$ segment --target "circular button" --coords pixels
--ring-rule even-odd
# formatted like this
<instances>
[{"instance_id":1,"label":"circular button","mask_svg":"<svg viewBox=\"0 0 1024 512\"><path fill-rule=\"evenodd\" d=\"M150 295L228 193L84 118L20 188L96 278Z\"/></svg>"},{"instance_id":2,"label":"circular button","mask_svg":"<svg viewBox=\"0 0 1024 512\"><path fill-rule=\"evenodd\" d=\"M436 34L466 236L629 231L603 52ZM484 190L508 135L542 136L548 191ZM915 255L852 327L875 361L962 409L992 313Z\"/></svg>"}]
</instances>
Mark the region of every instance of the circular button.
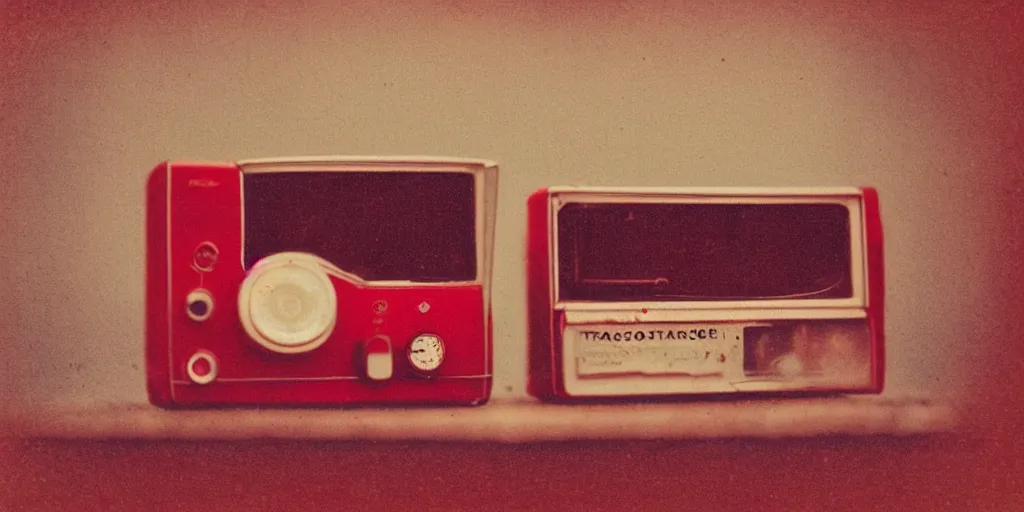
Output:
<instances>
[{"instance_id":1,"label":"circular button","mask_svg":"<svg viewBox=\"0 0 1024 512\"><path fill-rule=\"evenodd\" d=\"M242 324L252 339L264 347L274 352L291 354L311 351L323 344L332 332L336 322L337 310L337 300L334 288L328 276L321 270L316 261L299 258L289 258L284 260L273 260L254 266L249 275L245 280L239 295L239 313Z\"/></svg>"},{"instance_id":2,"label":"circular button","mask_svg":"<svg viewBox=\"0 0 1024 512\"><path fill-rule=\"evenodd\" d=\"M414 368L422 372L434 372L439 368L445 357L445 347L441 338L434 334L422 334L413 338L408 347L408 357L409 361Z\"/></svg>"},{"instance_id":3,"label":"circular button","mask_svg":"<svg viewBox=\"0 0 1024 512\"><path fill-rule=\"evenodd\" d=\"M204 321L211 316L213 309L213 299L208 291L200 289L192 291L186 298L186 312L190 319L199 322Z\"/></svg>"},{"instance_id":4,"label":"circular button","mask_svg":"<svg viewBox=\"0 0 1024 512\"><path fill-rule=\"evenodd\" d=\"M210 242L202 243L195 249L193 259L193 266L198 270L204 272L211 271L218 259L219 252L216 246Z\"/></svg>"},{"instance_id":5,"label":"circular button","mask_svg":"<svg viewBox=\"0 0 1024 512\"><path fill-rule=\"evenodd\" d=\"M216 359L213 354L207 351L199 351L191 356L186 365L186 371L190 380L198 384L208 384L216 379L218 371L218 364Z\"/></svg>"}]
</instances>

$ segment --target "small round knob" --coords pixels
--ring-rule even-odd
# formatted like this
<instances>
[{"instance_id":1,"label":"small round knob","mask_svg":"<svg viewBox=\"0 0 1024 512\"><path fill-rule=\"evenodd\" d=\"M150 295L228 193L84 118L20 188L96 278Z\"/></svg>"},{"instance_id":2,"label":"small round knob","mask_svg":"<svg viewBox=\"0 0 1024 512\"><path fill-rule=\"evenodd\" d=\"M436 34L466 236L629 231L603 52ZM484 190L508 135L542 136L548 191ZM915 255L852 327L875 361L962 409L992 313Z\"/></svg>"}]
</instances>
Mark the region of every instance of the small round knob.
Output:
<instances>
[{"instance_id":1,"label":"small round knob","mask_svg":"<svg viewBox=\"0 0 1024 512\"><path fill-rule=\"evenodd\" d=\"M203 242L195 249L193 257L193 267L202 272L208 272L212 270L218 259L219 252L216 246L210 242Z\"/></svg>"},{"instance_id":2,"label":"small round knob","mask_svg":"<svg viewBox=\"0 0 1024 512\"><path fill-rule=\"evenodd\" d=\"M439 368L445 357L445 346L440 336L433 334L421 334L412 339L408 347L408 359L413 368L423 373L433 373Z\"/></svg>"},{"instance_id":3,"label":"small round knob","mask_svg":"<svg viewBox=\"0 0 1024 512\"><path fill-rule=\"evenodd\" d=\"M212 296L207 290L199 289L191 292L186 298L186 312L190 319L197 322L201 322L206 320L212 315L214 303Z\"/></svg>"},{"instance_id":4,"label":"small round knob","mask_svg":"<svg viewBox=\"0 0 1024 512\"><path fill-rule=\"evenodd\" d=\"M207 351L199 351L191 356L186 365L186 371L190 380L198 384L208 384L216 379L218 371L218 364L216 359L213 354Z\"/></svg>"}]
</instances>

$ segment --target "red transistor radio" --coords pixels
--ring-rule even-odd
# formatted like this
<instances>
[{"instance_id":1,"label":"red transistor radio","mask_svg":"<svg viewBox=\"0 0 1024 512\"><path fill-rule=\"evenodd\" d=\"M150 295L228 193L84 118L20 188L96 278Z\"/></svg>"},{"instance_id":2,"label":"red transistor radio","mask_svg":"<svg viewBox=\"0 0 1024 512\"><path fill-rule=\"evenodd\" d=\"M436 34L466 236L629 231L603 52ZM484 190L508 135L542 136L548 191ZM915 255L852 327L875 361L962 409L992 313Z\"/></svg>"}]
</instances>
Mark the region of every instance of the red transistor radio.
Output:
<instances>
[{"instance_id":1,"label":"red transistor radio","mask_svg":"<svg viewBox=\"0 0 1024 512\"><path fill-rule=\"evenodd\" d=\"M492 380L490 286L497 189L497 165L486 161L449 158L334 157L252 160L233 163L166 162L150 173L147 189L147 226L146 367L149 401L160 406L244 405L481 404L489 399Z\"/></svg>"},{"instance_id":2,"label":"red transistor radio","mask_svg":"<svg viewBox=\"0 0 1024 512\"><path fill-rule=\"evenodd\" d=\"M540 190L528 199L528 281L530 394L549 400L689 395L846 392L850 393L880 393L884 378L884 321L883 242L877 192L872 188L618 188L557 187Z\"/></svg>"}]
</instances>

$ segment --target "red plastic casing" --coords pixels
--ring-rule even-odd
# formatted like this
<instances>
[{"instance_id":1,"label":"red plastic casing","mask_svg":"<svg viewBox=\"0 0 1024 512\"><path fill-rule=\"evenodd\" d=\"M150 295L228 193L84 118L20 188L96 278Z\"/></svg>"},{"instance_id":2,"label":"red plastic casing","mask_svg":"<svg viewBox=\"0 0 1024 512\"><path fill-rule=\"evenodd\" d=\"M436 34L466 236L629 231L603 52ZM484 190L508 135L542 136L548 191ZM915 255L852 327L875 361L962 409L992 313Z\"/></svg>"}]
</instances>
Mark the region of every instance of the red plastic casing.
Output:
<instances>
[{"instance_id":1,"label":"red plastic casing","mask_svg":"<svg viewBox=\"0 0 1024 512\"><path fill-rule=\"evenodd\" d=\"M262 348L248 337L238 317L238 292L248 272L243 266L243 210L241 188L244 177L240 167L233 163L164 163L151 170L147 185L145 350L147 390L151 403L163 407L222 405L339 405L390 404L479 405L489 400L492 382L492 331L489 299L481 284L432 284L380 287L330 276L337 293L338 322L326 343L307 354L278 354ZM415 372L405 356L409 340L424 331L439 334L446 343L445 361L429 378ZM390 339L393 353L393 377L385 382L368 381L362 372L361 343L381 334ZM210 384L197 384L188 378L185 367L190 357L201 350L214 354L218 365L217 378ZM195 289L206 289L214 298L213 314L201 323L188 318L185 297ZM215 267L203 273L193 268L193 256L199 244L214 243L219 253ZM373 306L382 300L389 304L384 312ZM417 308L424 301L431 306L425 314Z\"/></svg>"},{"instance_id":2,"label":"red plastic casing","mask_svg":"<svg viewBox=\"0 0 1024 512\"><path fill-rule=\"evenodd\" d=\"M867 282L868 297L866 310L871 329L873 345L873 366L874 372L872 386L862 391L870 393L879 393L883 390L885 381L885 303L884 244L881 214L877 189L870 187L860 187L863 199L862 206L864 214Z\"/></svg>"},{"instance_id":3,"label":"red plastic casing","mask_svg":"<svg viewBox=\"0 0 1024 512\"><path fill-rule=\"evenodd\" d=\"M527 234L526 257L527 285L528 340L528 377L527 390L530 395L540 398L566 397L565 391L557 361L561 361L561 347L556 343L555 314L552 301L553 275L549 256L552 226L550 220L551 201L548 189L543 188L530 195L527 202Z\"/></svg>"},{"instance_id":4,"label":"red plastic casing","mask_svg":"<svg viewBox=\"0 0 1024 512\"><path fill-rule=\"evenodd\" d=\"M576 397L567 392L562 367L565 313L555 308L554 285L555 274L550 256L553 233L557 228L553 213L553 199L552 188L542 188L530 195L527 201L527 243L526 247L528 338L528 394L549 401L567 401L579 399L600 399L623 398L619 396L596 396ZM877 190L872 187L858 187L863 218L865 275L867 300L864 308L871 336L871 383L863 387L808 390L812 392L830 392L874 394L883 392L885 378L885 312L884 249L882 223ZM794 394L802 391L762 391L753 394ZM642 395L651 399L656 395Z\"/></svg>"}]
</instances>

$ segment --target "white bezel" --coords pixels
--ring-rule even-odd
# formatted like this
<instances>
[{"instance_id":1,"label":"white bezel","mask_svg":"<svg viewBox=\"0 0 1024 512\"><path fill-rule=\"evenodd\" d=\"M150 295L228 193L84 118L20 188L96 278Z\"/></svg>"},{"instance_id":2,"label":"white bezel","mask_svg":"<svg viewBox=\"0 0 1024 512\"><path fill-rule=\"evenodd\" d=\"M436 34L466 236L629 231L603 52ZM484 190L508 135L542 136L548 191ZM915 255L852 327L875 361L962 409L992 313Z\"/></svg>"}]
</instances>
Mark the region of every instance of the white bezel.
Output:
<instances>
[{"instance_id":1,"label":"white bezel","mask_svg":"<svg viewBox=\"0 0 1024 512\"><path fill-rule=\"evenodd\" d=\"M432 333L420 333L412 338L409 343L406 351L408 360L411 366L418 371L426 373L432 373L437 371L443 363L446 355L447 348L443 340L439 335ZM433 368L424 368L417 364L412 351L416 343L425 338L436 338L440 347L440 355L437 362Z\"/></svg>"},{"instance_id":2,"label":"white bezel","mask_svg":"<svg viewBox=\"0 0 1024 512\"><path fill-rule=\"evenodd\" d=\"M314 350L326 342L335 327L337 319L337 299L334 286L327 274L321 266L320 260L314 256L301 253L279 253L263 259L255 265L243 282L238 295L238 309L240 322L250 338L265 348L276 353L289 354L305 353ZM280 274L282 279L288 280L284 272L302 272L304 276L311 277L315 280L318 287L316 300L320 300L319 315L309 327L311 333L299 341L286 341L268 331L268 326L260 327L261 319L254 318L253 301L257 296L254 291L257 284L262 280L274 277L275 273Z\"/></svg>"},{"instance_id":3,"label":"white bezel","mask_svg":"<svg viewBox=\"0 0 1024 512\"><path fill-rule=\"evenodd\" d=\"M218 372L218 364L216 358L209 351L200 350L191 356L186 365L186 372L188 376L194 383L202 385L208 384L212 382L216 379ZM195 371L194 366L200 360L205 361L209 366L209 371L204 375L200 375Z\"/></svg>"},{"instance_id":4,"label":"white bezel","mask_svg":"<svg viewBox=\"0 0 1024 512\"><path fill-rule=\"evenodd\" d=\"M430 283L431 286L463 286L467 284L477 284L481 286L484 301L482 325L488 327L491 298L498 191L498 166L495 161L483 159L419 155L403 156L307 156L280 158L265 158L241 160L237 162L243 176L240 187L243 208L241 221L242 247L245 248L244 185L244 174L283 172L461 172L474 175L476 207L475 211L476 279L469 281ZM365 281L332 265L326 268L331 275L336 275L355 283L365 283L377 287L405 287L422 285L411 281ZM483 354L485 364L490 358L490 343L485 343ZM483 378L491 375L483 374L458 378Z\"/></svg>"},{"instance_id":5,"label":"white bezel","mask_svg":"<svg viewBox=\"0 0 1024 512\"><path fill-rule=\"evenodd\" d=\"M864 231L861 192L855 188L734 188L636 188L558 187L549 190L551 205L549 212L549 248L548 263L551 270L551 297L556 309L595 310L600 311L619 309L756 309L785 307L800 308L834 307L863 307L867 305L865 285ZM561 208L571 203L667 203L692 204L841 204L850 211L852 297L842 299L795 299L728 301L647 301L625 302L589 302L561 300L559 294L558 241L557 216Z\"/></svg>"},{"instance_id":6,"label":"white bezel","mask_svg":"<svg viewBox=\"0 0 1024 512\"><path fill-rule=\"evenodd\" d=\"M189 293L186 298L185 307L187 316L192 320L198 322L202 322L206 320L212 315L214 307L214 301L210 292L204 289L198 289ZM190 306L197 302L201 302L205 303L207 308L204 314L198 315L193 312Z\"/></svg>"},{"instance_id":7,"label":"white bezel","mask_svg":"<svg viewBox=\"0 0 1024 512\"><path fill-rule=\"evenodd\" d=\"M576 370L575 344L566 338L566 331L581 326L694 322L703 323L726 322L755 322L779 319L838 319L865 318L867 304L866 281L865 238L861 190L855 187L805 188L651 187L553 187L548 189L548 266L551 270L548 293L553 309L564 313L564 325L551 327L560 331L558 338L562 340L561 361L551 361L562 374L565 391L569 396L624 396L681 394L703 392L763 391L778 388L778 384L753 382L737 386L724 379L701 380L685 376L617 376L613 378L578 378ZM564 205L574 203L627 203L780 204L820 203L845 205L850 212L852 297L840 299L789 299L734 301L653 301L592 302L559 300L557 213Z\"/></svg>"}]
</instances>

